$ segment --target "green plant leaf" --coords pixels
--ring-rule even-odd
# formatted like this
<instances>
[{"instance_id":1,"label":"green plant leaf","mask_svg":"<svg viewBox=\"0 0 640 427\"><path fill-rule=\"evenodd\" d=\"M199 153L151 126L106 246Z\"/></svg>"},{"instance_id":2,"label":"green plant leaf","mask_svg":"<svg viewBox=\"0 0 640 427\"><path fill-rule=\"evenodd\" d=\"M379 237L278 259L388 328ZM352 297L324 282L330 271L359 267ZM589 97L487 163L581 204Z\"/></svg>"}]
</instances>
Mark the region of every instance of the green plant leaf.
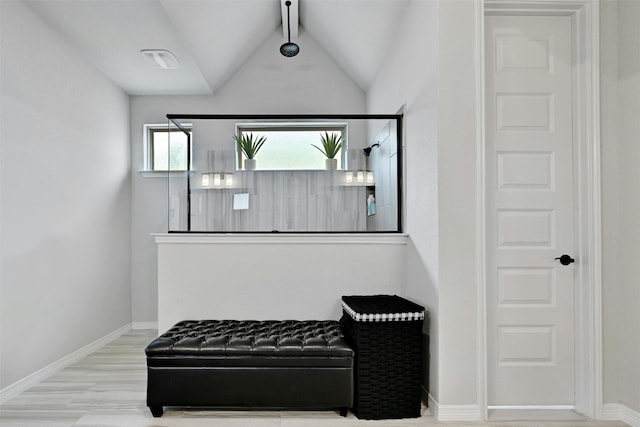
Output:
<instances>
[{"instance_id":1,"label":"green plant leaf","mask_svg":"<svg viewBox=\"0 0 640 427\"><path fill-rule=\"evenodd\" d=\"M248 159L253 159L266 141L266 137L262 136L256 137L254 139L254 133L244 133L240 135L234 135L233 137L235 141L238 146Z\"/></svg>"},{"instance_id":2,"label":"green plant leaf","mask_svg":"<svg viewBox=\"0 0 640 427\"><path fill-rule=\"evenodd\" d=\"M335 132L329 133L325 131L321 138L322 148L321 148L314 144L310 144L317 149L329 159L333 159L340 151L343 146L343 137Z\"/></svg>"}]
</instances>

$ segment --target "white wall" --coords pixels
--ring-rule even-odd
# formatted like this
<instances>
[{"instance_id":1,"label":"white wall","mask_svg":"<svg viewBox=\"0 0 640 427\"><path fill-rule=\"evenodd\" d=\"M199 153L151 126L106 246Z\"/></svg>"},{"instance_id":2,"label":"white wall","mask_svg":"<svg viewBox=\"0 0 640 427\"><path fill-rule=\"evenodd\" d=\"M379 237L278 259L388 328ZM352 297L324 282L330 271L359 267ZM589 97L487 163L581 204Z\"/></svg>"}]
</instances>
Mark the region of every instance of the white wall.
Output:
<instances>
[{"instance_id":1,"label":"white wall","mask_svg":"<svg viewBox=\"0 0 640 427\"><path fill-rule=\"evenodd\" d=\"M368 112L405 107L405 132L407 227L411 241L408 248L405 293L431 309L431 363L430 393L442 404L476 404L476 331L475 232L475 101L474 46L475 20L474 1L461 1L417 2L411 4L402 30L393 44L397 49L389 54L368 95ZM640 96L639 30L640 2L633 0L601 1L602 130L604 345L604 403L622 403L637 412L640 408L640 336L637 331L640 326L640 288L637 282L640 272L638 257L640 250L640 195L638 191L640 155ZM436 13L436 22L428 21Z\"/></svg>"},{"instance_id":2,"label":"white wall","mask_svg":"<svg viewBox=\"0 0 640 427\"><path fill-rule=\"evenodd\" d=\"M477 109L476 90L476 10L478 2L459 0L439 2L438 20L440 48L438 58L439 67L438 154L439 174L438 178L439 198L439 231L440 281L439 285L440 369L440 401L444 404L477 404L477 324L477 290L478 284L476 266L476 187L477 183L476 120Z\"/></svg>"},{"instance_id":3,"label":"white wall","mask_svg":"<svg viewBox=\"0 0 640 427\"><path fill-rule=\"evenodd\" d=\"M365 95L303 31L300 37L301 55L289 60L276 54L282 36L276 32L220 91L212 97L133 97L131 101L131 127L129 132L127 97L71 50L70 46L19 2L0 1L2 96L0 126L0 236L2 261L0 265L0 389L130 321L157 320L157 278L156 247L150 234L167 231L166 180L137 175L142 166L142 123L164 123L166 113L392 113L405 108L406 222L410 244L392 249L377 267L386 269L385 281L397 276L398 283L375 282L369 290L405 295L428 308L431 319L426 323L431 339L430 391L441 404L476 404L475 243L475 78L474 69L475 1L412 1L398 36L365 101ZM602 135L603 175L604 399L640 411L640 367L639 304L640 202L638 190L640 156L638 27L640 3L634 0L602 0ZM276 274L248 289L238 287L242 274L220 247L213 245L200 254L217 261L200 270L236 287L224 286L221 291L238 305L214 305L215 310L225 315L254 312L261 317L268 316L259 303L282 303L289 294L298 305L290 314L303 318L300 306L319 300L308 316L337 315L339 294L359 292L369 276L360 274L362 253L352 254L353 245L331 246L331 251L348 261L340 265L346 280L329 289L321 287L322 275L305 284L281 282ZM283 261L300 253L268 248L282 271L287 268ZM129 139L133 174L130 198L128 182ZM129 233L129 202L133 200L131 233ZM195 286L204 276L194 275L188 281ZM246 296L253 297L249 306L239 302ZM265 245L249 248L260 255ZM134 287L129 296L129 279Z\"/></svg>"},{"instance_id":4,"label":"white wall","mask_svg":"<svg viewBox=\"0 0 640 427\"><path fill-rule=\"evenodd\" d=\"M278 53L282 38L280 31L274 31L273 35L255 52L246 64L213 96L189 97L131 97L131 153L133 174L132 179L132 254L133 320L139 322L153 322L157 320L157 272L156 247L150 233L162 233L167 231L167 179L141 177L137 172L143 168L143 123L165 123L167 113L178 114L196 113L205 114L227 113L258 114L290 114L365 113L365 96L363 92L307 33L301 30L298 44L302 47L300 54L293 58L285 58ZM219 273L223 281L235 276L239 272L224 268ZM284 295L275 292L272 301L280 301ZM357 278L359 266L353 266L351 273Z\"/></svg>"},{"instance_id":5,"label":"white wall","mask_svg":"<svg viewBox=\"0 0 640 427\"><path fill-rule=\"evenodd\" d=\"M603 287L604 403L618 403L640 413L640 333L640 287L637 282L640 275L640 265L638 258L640 251L640 196L638 189L640 174L640 91L640 2L633 0L601 1L601 45L602 142L603 226Z\"/></svg>"},{"instance_id":6,"label":"white wall","mask_svg":"<svg viewBox=\"0 0 640 427\"><path fill-rule=\"evenodd\" d=\"M617 0L600 2L600 45L601 129L602 187L609 190L601 192L603 209L602 216L603 271L602 275L603 285L603 337L604 387L603 394L605 402L615 402L618 393L615 378L620 367L617 356L622 336L611 335L607 332L615 330L618 323L617 319L616 294L619 267L618 262L620 230L618 226L620 219L620 205L618 166L618 85Z\"/></svg>"},{"instance_id":7,"label":"white wall","mask_svg":"<svg viewBox=\"0 0 640 427\"><path fill-rule=\"evenodd\" d=\"M1 192L0 343L0 389L7 386L130 322L130 193L129 170L129 120L128 97L88 63L79 57L66 41L48 27L20 2L1 1L1 119L0 160Z\"/></svg>"},{"instance_id":8,"label":"white wall","mask_svg":"<svg viewBox=\"0 0 640 427\"><path fill-rule=\"evenodd\" d=\"M438 99L438 3L434 1L414 1L408 7L397 37L391 44L394 48L388 54L367 96L367 113L375 113L403 111L405 115L404 126L405 202L405 217L406 229L410 236L405 262L406 280L403 285L403 295L426 307L429 316L425 322L425 333L429 335L430 366L428 383L431 395L438 399L439 344L438 315L439 310L438 291L439 272L438 187L438 125L437 121Z\"/></svg>"},{"instance_id":9,"label":"white wall","mask_svg":"<svg viewBox=\"0 0 640 427\"><path fill-rule=\"evenodd\" d=\"M623 0L618 3L618 20L619 66L618 70L620 126L619 131L620 186L619 191L621 203L620 216L620 236L624 236L620 241L620 252L619 293L617 311L620 317L619 328L609 333L625 336L620 347L620 366L625 368L618 374L619 386L619 402L640 413L640 308L640 215L640 45L640 2L633 0Z\"/></svg>"},{"instance_id":10,"label":"white wall","mask_svg":"<svg viewBox=\"0 0 640 427\"><path fill-rule=\"evenodd\" d=\"M466 0L433 2L415 1L411 3L397 40L391 44L397 48L390 52L368 95L368 112L405 107L405 135L407 228L412 242L407 257L407 282L403 285L407 296L426 306L430 312L430 322L426 323L430 337L430 394L442 405L477 404L476 385L477 370L476 361L476 249L475 245L476 155L476 86L475 65L476 2Z\"/></svg>"},{"instance_id":11,"label":"white wall","mask_svg":"<svg viewBox=\"0 0 640 427\"><path fill-rule=\"evenodd\" d=\"M359 243L346 243L326 242L332 236L316 236L316 238L270 236L269 242L255 243L159 243L159 330L164 331L182 319L255 319L260 320L279 319L341 319L340 296L345 295L382 294L400 294L403 275L402 261L405 251L404 237L395 237L387 244L362 242L363 238L358 238ZM232 236L236 240L243 237Z\"/></svg>"}]
</instances>

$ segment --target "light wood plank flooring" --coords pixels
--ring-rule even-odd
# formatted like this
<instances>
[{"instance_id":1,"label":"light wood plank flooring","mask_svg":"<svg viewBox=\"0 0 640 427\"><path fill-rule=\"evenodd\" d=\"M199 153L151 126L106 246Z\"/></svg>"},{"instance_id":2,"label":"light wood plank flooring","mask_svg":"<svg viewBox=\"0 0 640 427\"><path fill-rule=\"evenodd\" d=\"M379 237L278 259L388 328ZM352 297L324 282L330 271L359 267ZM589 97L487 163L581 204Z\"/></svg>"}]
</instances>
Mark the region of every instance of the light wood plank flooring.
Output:
<instances>
[{"instance_id":1,"label":"light wood plank flooring","mask_svg":"<svg viewBox=\"0 0 640 427\"><path fill-rule=\"evenodd\" d=\"M155 331L133 330L75 364L68 367L0 406L0 426L5 427L211 427L219 426L232 427L309 427L402 426L406 427L444 425L450 426L555 427L619 427L627 425L620 422L596 422L585 420L557 421L498 421L487 424L475 423L438 423L426 408L421 418L413 419L378 421L360 421L351 414L346 419L331 411L318 412L274 411L269 412L255 411L168 410L162 418L153 418L145 405L146 379L146 362L143 349L156 335Z\"/></svg>"}]
</instances>

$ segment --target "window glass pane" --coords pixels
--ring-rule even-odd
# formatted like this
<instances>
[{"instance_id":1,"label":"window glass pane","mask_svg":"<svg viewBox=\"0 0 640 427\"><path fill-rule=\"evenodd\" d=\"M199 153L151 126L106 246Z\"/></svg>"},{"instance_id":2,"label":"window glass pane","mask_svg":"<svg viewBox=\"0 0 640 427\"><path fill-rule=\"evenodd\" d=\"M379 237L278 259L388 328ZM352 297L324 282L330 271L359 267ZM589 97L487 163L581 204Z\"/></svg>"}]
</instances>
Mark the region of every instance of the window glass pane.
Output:
<instances>
[{"instance_id":1,"label":"window glass pane","mask_svg":"<svg viewBox=\"0 0 640 427\"><path fill-rule=\"evenodd\" d=\"M152 170L161 171L186 171L188 166L188 139L186 135L180 131L152 130L152 151L153 155L152 164Z\"/></svg>"},{"instance_id":2,"label":"window glass pane","mask_svg":"<svg viewBox=\"0 0 640 427\"><path fill-rule=\"evenodd\" d=\"M256 169L261 170L325 170L325 155L317 149L313 145L323 148L321 137L326 130L331 134L344 135L344 132L327 129L310 129L300 126L299 128L279 129L260 129L244 128L240 129L240 134L252 134L256 137L264 136L266 141L256 156ZM343 150L346 150L346 143L334 158L338 161L337 168L343 170Z\"/></svg>"},{"instance_id":3,"label":"window glass pane","mask_svg":"<svg viewBox=\"0 0 640 427\"><path fill-rule=\"evenodd\" d=\"M192 133L189 173L168 174L168 225L171 232L202 232L223 233L246 232L332 232L339 233L398 232L402 230L400 222L401 166L400 116L392 115L381 117L329 117L289 118L285 116L268 118L245 116L236 118L226 115L207 117L186 117ZM326 156L311 145L322 146L321 137L325 131L342 134L345 144L335 159L340 161L340 169L336 170L325 162ZM255 156L255 165L247 166L233 136L252 133L256 137L265 136L267 141ZM186 126L185 122L179 122L167 129L173 131ZM172 142L181 137L181 132L172 132Z\"/></svg>"}]
</instances>

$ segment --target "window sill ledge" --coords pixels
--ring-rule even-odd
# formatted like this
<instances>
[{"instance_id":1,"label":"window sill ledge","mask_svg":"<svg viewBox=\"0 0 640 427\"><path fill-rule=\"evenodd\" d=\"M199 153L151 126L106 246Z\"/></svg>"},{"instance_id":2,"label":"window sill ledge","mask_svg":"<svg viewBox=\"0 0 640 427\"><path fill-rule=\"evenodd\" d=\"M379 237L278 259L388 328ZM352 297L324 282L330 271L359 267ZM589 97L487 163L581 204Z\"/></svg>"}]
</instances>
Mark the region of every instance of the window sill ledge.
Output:
<instances>
[{"instance_id":1,"label":"window sill ledge","mask_svg":"<svg viewBox=\"0 0 640 427\"><path fill-rule=\"evenodd\" d=\"M139 175L143 178L168 178L169 176L174 177L186 177L187 173L186 171L173 171L169 172L165 171L153 171L141 170L143 171L138 171Z\"/></svg>"},{"instance_id":2,"label":"window sill ledge","mask_svg":"<svg viewBox=\"0 0 640 427\"><path fill-rule=\"evenodd\" d=\"M214 234L165 233L161 234L152 234L157 244L347 244L406 245L408 241L408 234L402 233L377 233L365 234L361 233L347 234L336 234L332 233L324 234L284 233L260 234Z\"/></svg>"}]
</instances>

